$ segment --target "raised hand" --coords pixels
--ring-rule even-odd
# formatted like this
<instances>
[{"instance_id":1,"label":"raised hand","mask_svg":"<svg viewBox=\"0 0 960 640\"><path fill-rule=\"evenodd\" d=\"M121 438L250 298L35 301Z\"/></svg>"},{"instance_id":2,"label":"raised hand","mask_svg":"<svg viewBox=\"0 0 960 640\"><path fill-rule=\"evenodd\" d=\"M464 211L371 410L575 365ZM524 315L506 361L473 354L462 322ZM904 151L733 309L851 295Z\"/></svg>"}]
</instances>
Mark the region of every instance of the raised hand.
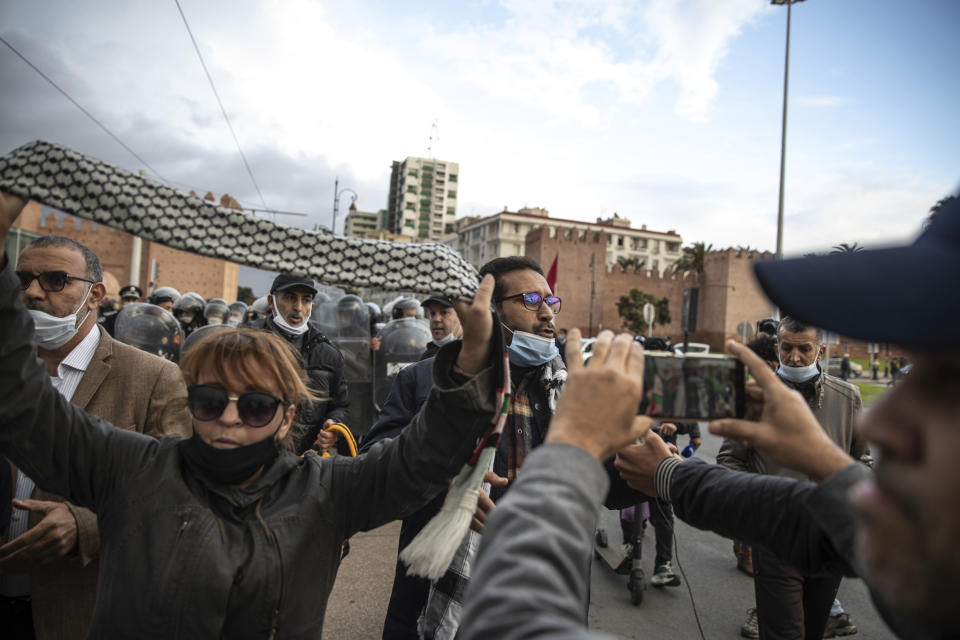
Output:
<instances>
[{"instance_id":1,"label":"raised hand","mask_svg":"<svg viewBox=\"0 0 960 640\"><path fill-rule=\"evenodd\" d=\"M488 365L493 326L493 318L490 305L495 282L492 275L487 274L482 280L472 301L453 300L453 305L459 317L463 330L463 343L455 365L461 374L474 375Z\"/></svg>"},{"instance_id":2,"label":"raised hand","mask_svg":"<svg viewBox=\"0 0 960 640\"><path fill-rule=\"evenodd\" d=\"M747 366L762 394L752 391L753 398L762 395L763 406L759 421L725 419L709 423L710 433L742 440L753 446L778 465L800 471L818 482L854 461L833 442L819 424L801 395L785 386L765 362L745 346L734 341L727 341L727 350L735 355Z\"/></svg>"},{"instance_id":3,"label":"raised hand","mask_svg":"<svg viewBox=\"0 0 960 640\"><path fill-rule=\"evenodd\" d=\"M13 223L20 214L26 203L23 199L8 192L0 190L0 263L2 263L5 256L4 248L7 235Z\"/></svg>"},{"instance_id":4,"label":"raised hand","mask_svg":"<svg viewBox=\"0 0 960 640\"><path fill-rule=\"evenodd\" d=\"M642 396L644 363L642 346L627 333L616 336L610 331L600 332L589 363L584 367L580 353L580 330L574 329L569 332L566 348L568 376L545 442L565 442L581 447L601 461L608 459L619 449L643 436L653 423L650 418L636 414Z\"/></svg>"}]
</instances>

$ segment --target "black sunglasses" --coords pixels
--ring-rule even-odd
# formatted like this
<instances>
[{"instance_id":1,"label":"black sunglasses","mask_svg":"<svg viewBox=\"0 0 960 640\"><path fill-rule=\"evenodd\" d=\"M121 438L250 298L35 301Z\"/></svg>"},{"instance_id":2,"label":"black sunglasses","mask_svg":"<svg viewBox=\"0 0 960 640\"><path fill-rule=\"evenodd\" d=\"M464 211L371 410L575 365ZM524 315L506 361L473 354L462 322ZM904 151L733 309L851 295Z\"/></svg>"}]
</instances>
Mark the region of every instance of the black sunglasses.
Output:
<instances>
[{"instance_id":1,"label":"black sunglasses","mask_svg":"<svg viewBox=\"0 0 960 640\"><path fill-rule=\"evenodd\" d=\"M222 388L212 385L193 385L188 388L188 407L194 418L201 421L208 421L213 420L221 416L231 400L235 400L237 404L237 409L240 419L248 426L256 428L265 426L271 422L275 415L278 407L284 400L265 392L250 392L237 396L231 396Z\"/></svg>"},{"instance_id":2,"label":"black sunglasses","mask_svg":"<svg viewBox=\"0 0 960 640\"><path fill-rule=\"evenodd\" d=\"M555 315L561 311L561 298L552 295L545 298L538 293L534 292L525 292L503 297L496 299L495 302L500 302L515 298L521 298L523 304L526 309L536 312L540 310L541 305L545 303Z\"/></svg>"},{"instance_id":3,"label":"black sunglasses","mask_svg":"<svg viewBox=\"0 0 960 640\"><path fill-rule=\"evenodd\" d=\"M47 292L58 292L63 290L68 280L70 279L83 281L89 283L96 283L91 279L78 276L70 275L63 271L46 271L38 274L28 271L21 271L19 270L15 272L20 281L21 290L26 290L35 278L43 290Z\"/></svg>"}]
</instances>

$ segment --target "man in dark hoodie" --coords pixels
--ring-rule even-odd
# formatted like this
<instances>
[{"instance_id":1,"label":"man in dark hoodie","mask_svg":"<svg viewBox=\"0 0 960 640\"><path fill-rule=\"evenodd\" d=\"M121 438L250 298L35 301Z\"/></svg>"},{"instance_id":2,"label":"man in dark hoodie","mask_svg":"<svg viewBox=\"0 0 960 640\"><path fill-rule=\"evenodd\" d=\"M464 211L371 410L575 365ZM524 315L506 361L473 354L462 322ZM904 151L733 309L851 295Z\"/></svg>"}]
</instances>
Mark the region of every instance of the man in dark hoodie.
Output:
<instances>
[{"instance_id":1,"label":"man in dark hoodie","mask_svg":"<svg viewBox=\"0 0 960 640\"><path fill-rule=\"evenodd\" d=\"M301 452L311 446L318 437L323 450L330 449L336 442L336 433L323 431L332 424L345 422L349 403L347 386L344 374L344 361L342 355L310 319L314 297L318 291L313 279L281 274L273 281L268 299L269 315L252 323L251 327L273 332L290 342L301 357L311 388L320 398L308 407L297 407L298 421L296 427L297 451Z\"/></svg>"}]
</instances>

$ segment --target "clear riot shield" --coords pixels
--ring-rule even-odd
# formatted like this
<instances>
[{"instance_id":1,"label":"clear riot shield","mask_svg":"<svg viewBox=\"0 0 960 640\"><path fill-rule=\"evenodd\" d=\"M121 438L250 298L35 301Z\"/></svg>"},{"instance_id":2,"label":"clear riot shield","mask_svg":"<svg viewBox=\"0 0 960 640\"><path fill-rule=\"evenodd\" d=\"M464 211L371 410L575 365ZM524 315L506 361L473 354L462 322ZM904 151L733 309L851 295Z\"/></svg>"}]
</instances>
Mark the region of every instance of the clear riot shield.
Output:
<instances>
[{"instance_id":1,"label":"clear riot shield","mask_svg":"<svg viewBox=\"0 0 960 640\"><path fill-rule=\"evenodd\" d=\"M118 313L115 326L115 339L144 351L178 363L183 342L183 334L179 323L171 313L156 305L145 303L126 304Z\"/></svg>"},{"instance_id":2,"label":"clear riot shield","mask_svg":"<svg viewBox=\"0 0 960 640\"><path fill-rule=\"evenodd\" d=\"M388 322L381 331L379 349L374 352L374 399L378 411L383 406L394 380L401 369L413 363L419 361L431 337L428 323L425 319L415 318L404 318Z\"/></svg>"},{"instance_id":3,"label":"clear riot shield","mask_svg":"<svg viewBox=\"0 0 960 640\"><path fill-rule=\"evenodd\" d=\"M373 377L369 311L358 296L349 295L332 302L324 302L314 305L311 318L343 355L345 370L345 377L349 392L349 404L347 425L358 440L369 430L376 418L373 400Z\"/></svg>"},{"instance_id":4,"label":"clear riot shield","mask_svg":"<svg viewBox=\"0 0 960 640\"><path fill-rule=\"evenodd\" d=\"M184 342L183 349L184 354L204 338L215 333L234 329L235 328L224 324L214 324L200 327L192 331L187 337Z\"/></svg>"}]
</instances>

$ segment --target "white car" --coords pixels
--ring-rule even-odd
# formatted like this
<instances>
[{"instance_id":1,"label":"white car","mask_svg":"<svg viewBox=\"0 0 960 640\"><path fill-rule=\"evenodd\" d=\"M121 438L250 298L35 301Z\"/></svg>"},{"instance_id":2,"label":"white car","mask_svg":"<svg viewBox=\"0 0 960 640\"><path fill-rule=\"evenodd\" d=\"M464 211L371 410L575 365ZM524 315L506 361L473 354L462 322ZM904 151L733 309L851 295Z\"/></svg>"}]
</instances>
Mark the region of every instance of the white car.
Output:
<instances>
[{"instance_id":1,"label":"white car","mask_svg":"<svg viewBox=\"0 0 960 640\"><path fill-rule=\"evenodd\" d=\"M688 349L686 353L691 354L705 354L710 352L710 347L708 344L692 342L688 344ZM673 350L676 355L684 355L684 347L682 342L674 345Z\"/></svg>"},{"instance_id":2,"label":"white car","mask_svg":"<svg viewBox=\"0 0 960 640\"><path fill-rule=\"evenodd\" d=\"M828 374L836 377L840 377L842 372L842 358L836 357L831 357L828 364L827 371ZM861 377L863 374L863 366L851 360L850 365L851 369L850 373L851 377Z\"/></svg>"}]
</instances>

